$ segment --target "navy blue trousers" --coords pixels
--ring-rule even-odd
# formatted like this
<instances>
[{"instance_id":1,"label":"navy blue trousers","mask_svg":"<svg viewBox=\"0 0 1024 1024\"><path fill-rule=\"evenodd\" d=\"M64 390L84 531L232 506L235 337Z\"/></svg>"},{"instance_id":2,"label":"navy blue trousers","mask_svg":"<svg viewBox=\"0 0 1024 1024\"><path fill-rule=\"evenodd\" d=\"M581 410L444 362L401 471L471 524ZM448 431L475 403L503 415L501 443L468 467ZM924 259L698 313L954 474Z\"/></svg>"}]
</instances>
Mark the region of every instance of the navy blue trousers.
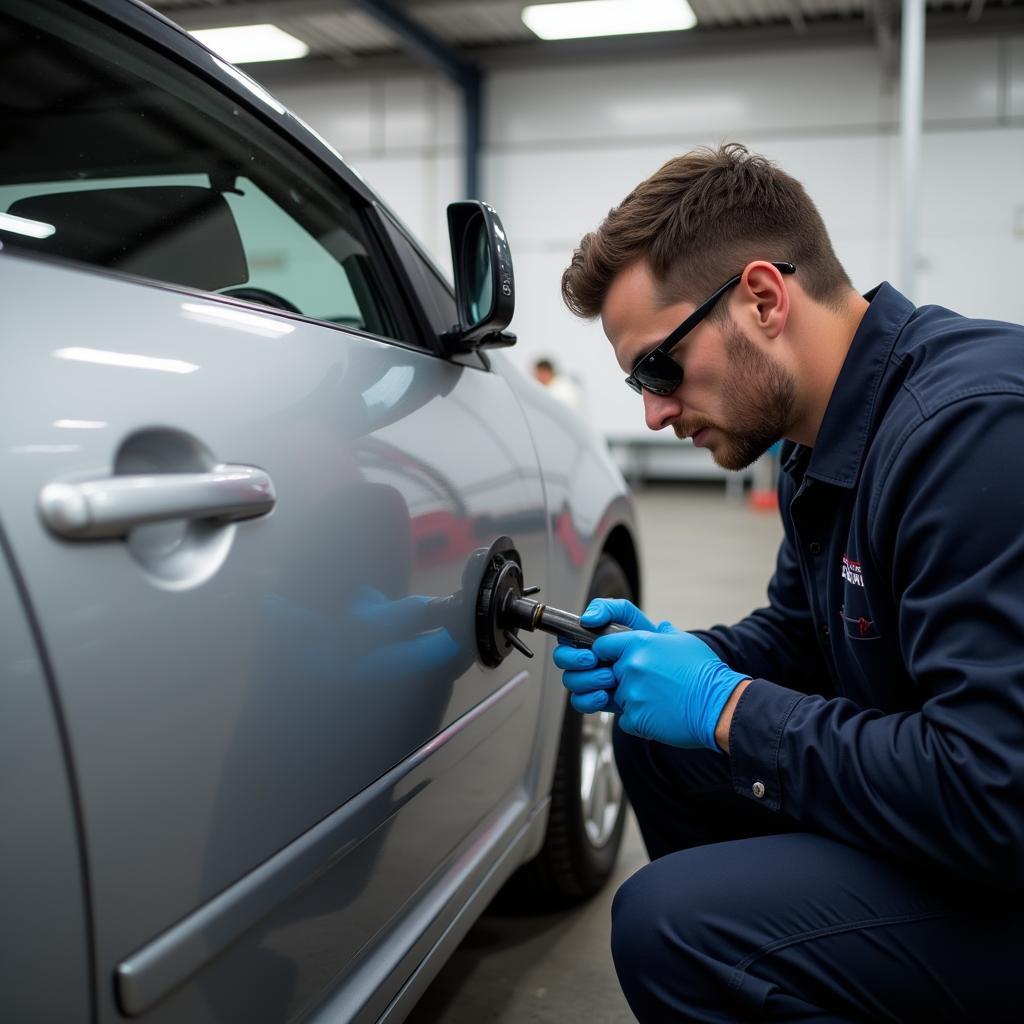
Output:
<instances>
[{"instance_id":1,"label":"navy blue trousers","mask_svg":"<svg viewBox=\"0 0 1024 1024\"><path fill-rule=\"evenodd\" d=\"M613 905L612 950L620 985L640 1024L668 1022L802 1021L1019 1022L1024 1020L1024 988L1016 974L1024 970L1024 900L973 887L932 871L891 862L827 838L799 830L798 824L732 792L726 755L708 751L686 751L630 737L616 728L616 758L651 860L619 889Z\"/></svg>"}]
</instances>

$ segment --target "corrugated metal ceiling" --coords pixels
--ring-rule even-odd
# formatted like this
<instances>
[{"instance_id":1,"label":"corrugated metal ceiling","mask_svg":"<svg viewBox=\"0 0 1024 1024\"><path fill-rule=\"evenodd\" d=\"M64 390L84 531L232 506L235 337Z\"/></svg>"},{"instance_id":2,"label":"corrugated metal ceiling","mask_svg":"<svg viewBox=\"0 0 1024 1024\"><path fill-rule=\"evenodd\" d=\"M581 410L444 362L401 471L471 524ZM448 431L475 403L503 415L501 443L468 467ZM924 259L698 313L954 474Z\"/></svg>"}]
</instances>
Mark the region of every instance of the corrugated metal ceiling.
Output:
<instances>
[{"instance_id":1,"label":"corrugated metal ceiling","mask_svg":"<svg viewBox=\"0 0 1024 1024\"><path fill-rule=\"evenodd\" d=\"M402 41L365 11L349 5L345 0L148 0L153 6L188 29L270 21L309 44L312 56L347 61L402 51ZM689 0L699 22L696 30L726 41L734 34L749 39L753 30L770 28L803 36L827 25L831 31L875 29L879 23L898 25L900 0ZM521 23L523 0L392 0L425 30L456 50L485 49L495 53L506 47L545 46ZM1020 15L1019 27L1024 29L1024 0L927 0L929 14L939 14L947 24L981 25L998 13ZM606 53L608 40L601 41Z\"/></svg>"}]
</instances>

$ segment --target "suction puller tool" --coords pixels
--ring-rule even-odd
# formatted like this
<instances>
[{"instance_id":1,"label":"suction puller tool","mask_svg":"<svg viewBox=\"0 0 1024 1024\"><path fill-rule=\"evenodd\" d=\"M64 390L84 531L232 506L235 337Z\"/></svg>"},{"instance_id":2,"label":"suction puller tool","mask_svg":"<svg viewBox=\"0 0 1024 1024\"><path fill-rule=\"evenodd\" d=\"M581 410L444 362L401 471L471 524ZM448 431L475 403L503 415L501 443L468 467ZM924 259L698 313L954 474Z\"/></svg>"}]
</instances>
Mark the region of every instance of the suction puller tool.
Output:
<instances>
[{"instance_id":1,"label":"suction puller tool","mask_svg":"<svg viewBox=\"0 0 1024 1024\"><path fill-rule=\"evenodd\" d=\"M624 626L615 623L594 631L582 625L577 615L531 599L531 595L539 593L539 587L525 587L521 559L510 538L501 536L488 550L488 561L482 576L476 610L477 639L482 660L489 666L497 666L514 649L531 658L533 653L518 636L519 630L540 631L555 635L576 645L590 647L599 636L629 630Z\"/></svg>"}]
</instances>

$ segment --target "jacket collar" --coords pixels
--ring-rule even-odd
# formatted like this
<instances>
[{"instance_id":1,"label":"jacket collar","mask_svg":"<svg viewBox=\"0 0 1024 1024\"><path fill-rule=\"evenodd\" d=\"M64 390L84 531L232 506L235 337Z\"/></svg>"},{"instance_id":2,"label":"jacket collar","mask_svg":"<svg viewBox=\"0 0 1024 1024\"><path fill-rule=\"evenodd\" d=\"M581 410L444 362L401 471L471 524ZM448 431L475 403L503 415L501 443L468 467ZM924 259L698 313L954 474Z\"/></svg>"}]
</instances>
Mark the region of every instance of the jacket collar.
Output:
<instances>
[{"instance_id":1,"label":"jacket collar","mask_svg":"<svg viewBox=\"0 0 1024 1024\"><path fill-rule=\"evenodd\" d=\"M782 468L788 473L796 474L805 466L807 476L841 487L852 488L856 483L866 447L883 408L878 406L883 383L897 370L890 358L900 334L915 311L913 304L886 281L864 296L870 304L855 334L831 395L814 448L796 445Z\"/></svg>"}]
</instances>

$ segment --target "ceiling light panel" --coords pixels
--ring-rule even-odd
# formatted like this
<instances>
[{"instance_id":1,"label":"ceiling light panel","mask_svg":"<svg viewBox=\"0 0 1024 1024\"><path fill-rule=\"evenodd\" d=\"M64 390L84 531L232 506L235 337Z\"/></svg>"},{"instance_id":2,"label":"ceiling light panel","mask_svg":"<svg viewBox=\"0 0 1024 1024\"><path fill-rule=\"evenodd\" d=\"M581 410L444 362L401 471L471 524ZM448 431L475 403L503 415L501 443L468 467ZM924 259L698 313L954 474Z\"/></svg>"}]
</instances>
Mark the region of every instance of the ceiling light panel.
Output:
<instances>
[{"instance_id":1,"label":"ceiling light panel","mask_svg":"<svg viewBox=\"0 0 1024 1024\"><path fill-rule=\"evenodd\" d=\"M243 26L196 30L190 33L229 63L236 64L304 58L309 51L307 44L272 24L256 24Z\"/></svg>"},{"instance_id":2,"label":"ceiling light panel","mask_svg":"<svg viewBox=\"0 0 1024 1024\"><path fill-rule=\"evenodd\" d=\"M523 23L539 37L546 40L621 35L686 30L696 25L696 18L687 0L573 0L575 2L538 4L525 7L522 13Z\"/></svg>"}]
</instances>

